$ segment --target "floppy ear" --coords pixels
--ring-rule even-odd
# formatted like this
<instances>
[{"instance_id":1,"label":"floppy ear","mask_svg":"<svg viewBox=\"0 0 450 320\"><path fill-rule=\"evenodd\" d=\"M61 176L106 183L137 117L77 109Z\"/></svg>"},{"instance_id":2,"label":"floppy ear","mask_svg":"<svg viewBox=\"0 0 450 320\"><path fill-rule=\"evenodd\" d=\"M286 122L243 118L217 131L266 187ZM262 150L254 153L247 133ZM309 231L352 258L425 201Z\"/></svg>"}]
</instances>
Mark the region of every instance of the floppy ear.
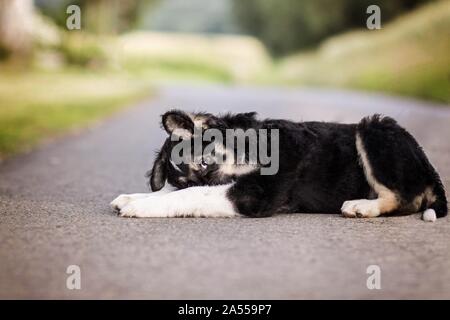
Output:
<instances>
[{"instance_id":1,"label":"floppy ear","mask_svg":"<svg viewBox=\"0 0 450 320\"><path fill-rule=\"evenodd\" d=\"M237 115L242 115L244 117L248 118L252 120L256 120L257 112L248 112L244 113L241 113Z\"/></svg>"},{"instance_id":2,"label":"floppy ear","mask_svg":"<svg viewBox=\"0 0 450 320\"><path fill-rule=\"evenodd\" d=\"M168 141L167 139L161 150L157 154L156 158L154 162L152 170L147 173L147 176L150 177L150 187L153 192L158 191L164 187L167 176L167 153Z\"/></svg>"},{"instance_id":3,"label":"floppy ear","mask_svg":"<svg viewBox=\"0 0 450 320\"><path fill-rule=\"evenodd\" d=\"M182 111L176 110L171 110L162 115L162 124L165 130L169 135L174 134L183 137L189 137L193 135L194 129L194 123L189 115Z\"/></svg>"}]
</instances>

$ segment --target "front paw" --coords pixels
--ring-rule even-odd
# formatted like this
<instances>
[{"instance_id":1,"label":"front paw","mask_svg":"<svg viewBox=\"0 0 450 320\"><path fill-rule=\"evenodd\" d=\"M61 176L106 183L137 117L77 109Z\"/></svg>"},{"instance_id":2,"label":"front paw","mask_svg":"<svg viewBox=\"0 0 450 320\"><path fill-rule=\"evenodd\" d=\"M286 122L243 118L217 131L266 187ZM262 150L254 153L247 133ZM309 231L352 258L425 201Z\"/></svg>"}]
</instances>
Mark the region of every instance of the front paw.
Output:
<instances>
[{"instance_id":1,"label":"front paw","mask_svg":"<svg viewBox=\"0 0 450 320\"><path fill-rule=\"evenodd\" d=\"M120 209L119 216L124 217L135 217L139 218L148 217L152 217L153 215L153 210L152 206L147 203L149 202L143 199L140 199L131 201L126 205Z\"/></svg>"},{"instance_id":2,"label":"front paw","mask_svg":"<svg viewBox=\"0 0 450 320\"><path fill-rule=\"evenodd\" d=\"M111 207L116 210L120 210L123 208L132 200L130 195L125 194L121 194L113 200L110 204Z\"/></svg>"}]
</instances>

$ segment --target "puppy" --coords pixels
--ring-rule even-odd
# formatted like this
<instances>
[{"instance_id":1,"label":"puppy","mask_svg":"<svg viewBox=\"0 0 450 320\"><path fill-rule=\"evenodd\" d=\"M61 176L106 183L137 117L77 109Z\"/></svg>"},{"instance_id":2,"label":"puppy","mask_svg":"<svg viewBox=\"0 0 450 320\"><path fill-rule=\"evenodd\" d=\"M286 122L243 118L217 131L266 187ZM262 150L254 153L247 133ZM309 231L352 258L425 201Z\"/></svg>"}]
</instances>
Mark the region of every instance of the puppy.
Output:
<instances>
[{"instance_id":1,"label":"puppy","mask_svg":"<svg viewBox=\"0 0 450 320\"><path fill-rule=\"evenodd\" d=\"M407 214L422 212L424 221L432 221L447 215L447 202L443 185L439 176L414 138L393 119L376 115L362 119L358 124L346 124L315 122L297 122L270 119L258 120L255 113L228 114L220 116L204 113L190 114L175 109L162 115L162 125L169 136L157 155L152 169L148 174L152 193L120 195L110 204L123 217L265 217L280 213L340 213L347 218L368 218L397 213ZM230 131L234 133L233 142L240 140L245 151L240 153L235 143L226 143L220 139L204 139L211 130L226 136ZM182 142L186 146L199 146L195 152L186 148L178 150ZM270 164L262 155L261 150L274 156ZM173 161L182 152L184 161ZM258 150L255 158L250 150L253 146Z\"/></svg>"}]
</instances>

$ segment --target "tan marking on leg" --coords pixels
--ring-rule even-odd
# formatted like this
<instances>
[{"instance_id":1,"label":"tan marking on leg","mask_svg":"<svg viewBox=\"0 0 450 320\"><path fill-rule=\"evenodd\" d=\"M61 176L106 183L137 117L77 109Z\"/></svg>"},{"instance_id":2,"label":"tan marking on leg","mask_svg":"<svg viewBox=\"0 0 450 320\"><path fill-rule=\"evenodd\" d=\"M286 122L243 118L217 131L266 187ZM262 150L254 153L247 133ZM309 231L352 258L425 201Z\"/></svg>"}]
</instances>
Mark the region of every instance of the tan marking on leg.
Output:
<instances>
[{"instance_id":1,"label":"tan marking on leg","mask_svg":"<svg viewBox=\"0 0 450 320\"><path fill-rule=\"evenodd\" d=\"M356 148L367 180L369 184L372 188L377 194L378 198L374 200L370 200L371 202L370 206L363 206L362 209L366 207L371 207L365 212L360 212L360 215L365 216L370 216L370 217L391 212L399 208L400 203L398 197L395 192L389 189L378 181L374 176L372 170L369 160L361 139L358 132L356 135ZM359 206L361 211L361 204L360 206Z\"/></svg>"},{"instance_id":2,"label":"tan marking on leg","mask_svg":"<svg viewBox=\"0 0 450 320\"><path fill-rule=\"evenodd\" d=\"M421 209L422 205L425 204L427 208L429 206L436 201L436 197L433 192L431 187L427 187L422 193L416 196L413 200L411 204L406 204L405 208L402 208L402 210L417 212Z\"/></svg>"},{"instance_id":3,"label":"tan marking on leg","mask_svg":"<svg viewBox=\"0 0 450 320\"><path fill-rule=\"evenodd\" d=\"M424 196L427 202L427 206L431 205L432 204L437 200L436 196L433 192L432 188L431 187L427 187L424 193Z\"/></svg>"},{"instance_id":4,"label":"tan marking on leg","mask_svg":"<svg viewBox=\"0 0 450 320\"><path fill-rule=\"evenodd\" d=\"M384 190L378 193L378 199L377 199L380 211L381 214L391 212L399 208L399 202L397 196L393 192L386 188L386 190Z\"/></svg>"}]
</instances>

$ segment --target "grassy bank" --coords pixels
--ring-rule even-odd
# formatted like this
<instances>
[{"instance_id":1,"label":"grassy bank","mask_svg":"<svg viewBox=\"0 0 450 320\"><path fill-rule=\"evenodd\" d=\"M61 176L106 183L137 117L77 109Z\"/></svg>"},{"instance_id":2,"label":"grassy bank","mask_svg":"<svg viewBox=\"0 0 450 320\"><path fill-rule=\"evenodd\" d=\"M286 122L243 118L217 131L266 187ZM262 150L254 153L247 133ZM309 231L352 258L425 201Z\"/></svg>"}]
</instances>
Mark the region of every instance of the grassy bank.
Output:
<instances>
[{"instance_id":1,"label":"grassy bank","mask_svg":"<svg viewBox=\"0 0 450 320\"><path fill-rule=\"evenodd\" d=\"M286 58L278 62L274 77L278 83L296 85L310 85L346 87L367 90L374 90L450 103L450 1L442 1L427 5L403 16L391 23L383 25L383 30L367 31L356 31L334 37L326 41L316 50L300 53Z\"/></svg>"},{"instance_id":2,"label":"grassy bank","mask_svg":"<svg viewBox=\"0 0 450 320\"><path fill-rule=\"evenodd\" d=\"M88 124L117 110L150 93L150 88L167 81L212 82L228 83L233 82L250 82L257 72L271 67L271 61L261 43L255 39L243 36L207 36L183 34L166 34L147 32L135 32L112 38L95 36L83 33L60 32L61 45L36 51L31 71L17 70L5 64L0 66L0 159L12 154L29 149L42 140Z\"/></svg>"},{"instance_id":3,"label":"grassy bank","mask_svg":"<svg viewBox=\"0 0 450 320\"><path fill-rule=\"evenodd\" d=\"M176 79L200 81L209 81L226 83L239 82L252 83L261 73L266 72L272 68L272 61L265 48L260 41L252 37L237 35L204 35L176 33L165 33L136 31L121 36L115 44L118 49L117 62L127 71L137 75L162 80L172 80Z\"/></svg>"},{"instance_id":4,"label":"grassy bank","mask_svg":"<svg viewBox=\"0 0 450 320\"><path fill-rule=\"evenodd\" d=\"M122 75L86 73L79 71L65 71L49 73L43 72L22 73L3 71L0 75L0 158L29 149L44 138L54 136L70 130L84 126L123 107L132 102L149 94L149 84L144 81L127 78Z\"/></svg>"}]
</instances>

